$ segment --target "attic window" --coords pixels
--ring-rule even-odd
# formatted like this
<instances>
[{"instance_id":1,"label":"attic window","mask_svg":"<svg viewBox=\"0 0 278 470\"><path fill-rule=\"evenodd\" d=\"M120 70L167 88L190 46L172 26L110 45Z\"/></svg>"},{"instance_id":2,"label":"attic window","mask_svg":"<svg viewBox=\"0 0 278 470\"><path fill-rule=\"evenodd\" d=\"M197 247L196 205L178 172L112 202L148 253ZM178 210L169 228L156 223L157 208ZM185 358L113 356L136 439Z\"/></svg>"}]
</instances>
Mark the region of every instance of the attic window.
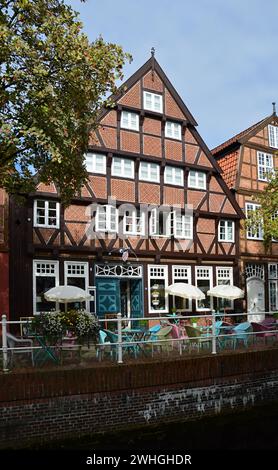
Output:
<instances>
[{"instance_id":1,"label":"attic window","mask_svg":"<svg viewBox=\"0 0 278 470\"><path fill-rule=\"evenodd\" d=\"M268 127L269 135L269 143L270 147L274 148L278 148L278 127L276 126L269 125Z\"/></svg>"},{"instance_id":2,"label":"attic window","mask_svg":"<svg viewBox=\"0 0 278 470\"><path fill-rule=\"evenodd\" d=\"M162 97L162 95L155 94L150 92L144 91L144 109L153 111L161 113L163 112Z\"/></svg>"}]
</instances>

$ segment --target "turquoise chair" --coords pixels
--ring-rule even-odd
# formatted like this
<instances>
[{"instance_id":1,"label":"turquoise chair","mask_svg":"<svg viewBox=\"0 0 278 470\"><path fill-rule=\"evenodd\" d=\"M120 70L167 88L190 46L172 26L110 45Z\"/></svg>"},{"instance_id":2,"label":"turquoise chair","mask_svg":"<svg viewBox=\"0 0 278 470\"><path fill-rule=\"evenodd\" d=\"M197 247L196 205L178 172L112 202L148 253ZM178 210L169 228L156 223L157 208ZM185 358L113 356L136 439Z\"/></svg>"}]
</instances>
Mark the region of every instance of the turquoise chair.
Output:
<instances>
[{"instance_id":1,"label":"turquoise chair","mask_svg":"<svg viewBox=\"0 0 278 470\"><path fill-rule=\"evenodd\" d=\"M233 344L233 348L235 349L237 345L241 340L246 348L247 346L248 348L248 344L251 340L252 335L248 334L249 333L253 331L251 323L247 322L244 322L237 325L237 326L233 328L232 333L233 336L231 337Z\"/></svg>"},{"instance_id":2,"label":"turquoise chair","mask_svg":"<svg viewBox=\"0 0 278 470\"><path fill-rule=\"evenodd\" d=\"M99 332L99 345L97 348L96 353L96 357L100 360L102 359L105 354L109 353L109 354L112 359L113 353L113 349L112 351L111 343L108 339L107 334L105 331L101 330ZM110 345L110 347L107 346Z\"/></svg>"},{"instance_id":3,"label":"turquoise chair","mask_svg":"<svg viewBox=\"0 0 278 470\"><path fill-rule=\"evenodd\" d=\"M112 353L116 358L117 352L117 344L112 344L114 343L118 343L118 334L115 333L109 330L102 330L106 333L108 340L112 343L111 345L112 349ZM137 356L137 348L136 344L129 344L129 340L125 338L123 333L122 340L122 346L123 352L127 351L129 352L131 351L134 355L136 359Z\"/></svg>"}]
</instances>

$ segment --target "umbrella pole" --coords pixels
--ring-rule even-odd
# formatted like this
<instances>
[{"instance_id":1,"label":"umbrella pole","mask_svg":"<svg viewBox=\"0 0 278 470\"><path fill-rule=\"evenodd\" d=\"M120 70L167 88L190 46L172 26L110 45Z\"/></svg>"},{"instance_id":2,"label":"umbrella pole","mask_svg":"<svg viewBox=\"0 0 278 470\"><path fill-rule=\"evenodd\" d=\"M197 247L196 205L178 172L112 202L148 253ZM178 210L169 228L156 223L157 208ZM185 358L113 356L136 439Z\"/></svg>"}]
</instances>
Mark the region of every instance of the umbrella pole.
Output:
<instances>
[{"instance_id":1,"label":"umbrella pole","mask_svg":"<svg viewBox=\"0 0 278 470\"><path fill-rule=\"evenodd\" d=\"M67 313L67 301L65 304L65 313Z\"/></svg>"}]
</instances>

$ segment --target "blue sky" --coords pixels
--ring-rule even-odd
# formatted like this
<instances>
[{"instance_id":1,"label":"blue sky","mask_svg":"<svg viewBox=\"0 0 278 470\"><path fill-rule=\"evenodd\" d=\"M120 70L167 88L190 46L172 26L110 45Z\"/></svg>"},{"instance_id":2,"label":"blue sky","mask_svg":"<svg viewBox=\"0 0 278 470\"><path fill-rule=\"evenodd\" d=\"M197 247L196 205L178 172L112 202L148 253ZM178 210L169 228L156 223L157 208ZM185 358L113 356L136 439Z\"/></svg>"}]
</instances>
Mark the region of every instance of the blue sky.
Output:
<instances>
[{"instance_id":1,"label":"blue sky","mask_svg":"<svg viewBox=\"0 0 278 470\"><path fill-rule=\"evenodd\" d=\"M272 101L277 101L278 110L278 64L277 55L278 33L278 0L194 0L89 0L84 4L77 0L67 0L80 15L86 33L92 41L100 34L108 41L117 43L133 55L133 62L124 69L126 79L140 67L150 56L150 50L153 45L156 50L156 58L199 124L197 128L208 146L212 148L238 132L272 113Z\"/></svg>"}]
</instances>

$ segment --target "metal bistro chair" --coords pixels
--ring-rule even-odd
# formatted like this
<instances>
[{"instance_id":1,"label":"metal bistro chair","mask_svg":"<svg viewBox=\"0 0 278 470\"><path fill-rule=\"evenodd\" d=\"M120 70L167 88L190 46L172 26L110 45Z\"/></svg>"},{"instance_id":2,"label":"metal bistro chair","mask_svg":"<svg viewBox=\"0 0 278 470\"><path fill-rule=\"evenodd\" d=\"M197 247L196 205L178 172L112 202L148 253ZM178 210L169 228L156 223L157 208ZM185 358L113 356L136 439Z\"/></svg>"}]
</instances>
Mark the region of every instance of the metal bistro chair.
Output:
<instances>
[{"instance_id":1,"label":"metal bistro chair","mask_svg":"<svg viewBox=\"0 0 278 470\"><path fill-rule=\"evenodd\" d=\"M111 343L108 339L107 333L105 331L101 330L99 332L99 344L97 347L96 352L96 356L100 362L105 354L109 353L111 359L113 355L113 349L112 351Z\"/></svg>"},{"instance_id":2,"label":"metal bistro chair","mask_svg":"<svg viewBox=\"0 0 278 470\"><path fill-rule=\"evenodd\" d=\"M185 329L189 340L189 352L191 352L192 346L197 346L198 351L199 353L200 347L206 346L209 347L210 341L210 337L209 339L207 335L203 335L200 329L193 327L189 325L185 325Z\"/></svg>"},{"instance_id":3,"label":"metal bistro chair","mask_svg":"<svg viewBox=\"0 0 278 470\"><path fill-rule=\"evenodd\" d=\"M243 322L234 327L232 331L232 336L233 348L235 349L239 341L242 341L245 347L248 347L248 345L251 339L251 335L247 333L252 333L252 327L251 323L247 322Z\"/></svg>"},{"instance_id":4,"label":"metal bistro chair","mask_svg":"<svg viewBox=\"0 0 278 470\"><path fill-rule=\"evenodd\" d=\"M8 348L14 348L10 350L9 349L10 362L11 366L13 364L14 354L26 354L30 355L33 367L34 365L34 360L33 349L31 349L33 346L33 340L31 339L24 339L18 338L10 333L7 333L7 342ZM28 347L29 345L30 349L25 349L25 347Z\"/></svg>"},{"instance_id":5,"label":"metal bistro chair","mask_svg":"<svg viewBox=\"0 0 278 470\"><path fill-rule=\"evenodd\" d=\"M104 329L105 334L106 333L108 341L111 342L111 347L112 353L116 358L117 352L117 345L114 343L118 343L118 334L115 333L109 330ZM123 352L127 351L129 352L131 351L134 355L136 359L137 356L137 349L136 344L129 343L129 342L123 335L122 340L122 346Z\"/></svg>"}]
</instances>

